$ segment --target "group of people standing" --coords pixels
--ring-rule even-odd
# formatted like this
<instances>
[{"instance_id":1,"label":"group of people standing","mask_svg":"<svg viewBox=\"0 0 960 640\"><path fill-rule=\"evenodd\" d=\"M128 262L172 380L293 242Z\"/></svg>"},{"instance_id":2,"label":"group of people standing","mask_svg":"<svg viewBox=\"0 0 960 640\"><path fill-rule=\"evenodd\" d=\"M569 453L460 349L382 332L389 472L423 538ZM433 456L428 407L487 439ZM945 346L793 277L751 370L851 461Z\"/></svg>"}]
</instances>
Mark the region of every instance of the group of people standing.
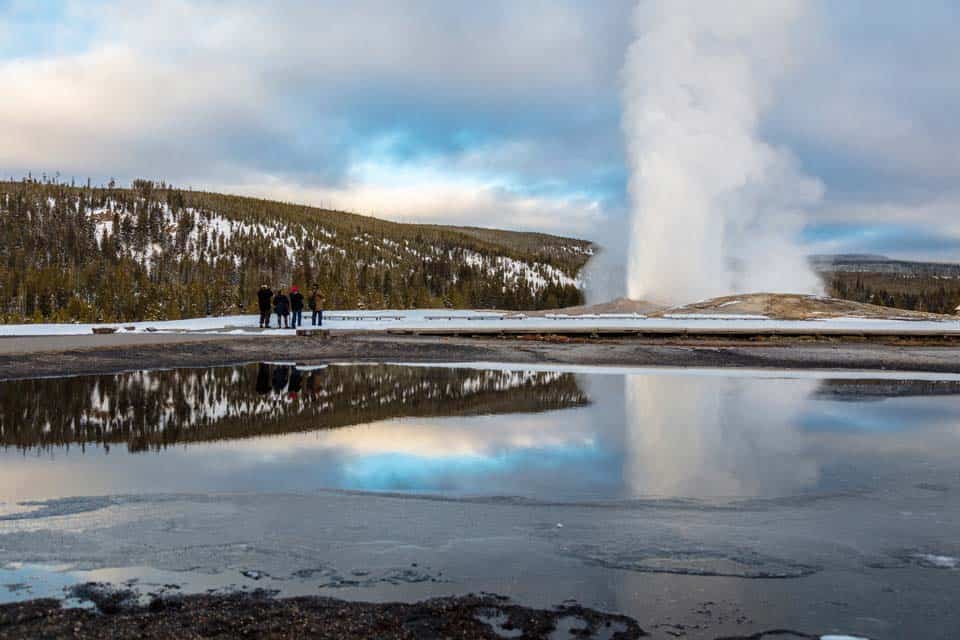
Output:
<instances>
[{"instance_id":1,"label":"group of people standing","mask_svg":"<svg viewBox=\"0 0 960 640\"><path fill-rule=\"evenodd\" d=\"M289 296L285 294L283 288L279 288L275 294L268 285L262 284L257 294L260 313L260 328L270 328L271 310L277 315L277 328L296 328L303 325L303 312L305 299L312 313L311 322L313 326L322 326L324 296L317 285L314 285L312 292L306 299L296 286L291 286Z\"/></svg>"}]
</instances>

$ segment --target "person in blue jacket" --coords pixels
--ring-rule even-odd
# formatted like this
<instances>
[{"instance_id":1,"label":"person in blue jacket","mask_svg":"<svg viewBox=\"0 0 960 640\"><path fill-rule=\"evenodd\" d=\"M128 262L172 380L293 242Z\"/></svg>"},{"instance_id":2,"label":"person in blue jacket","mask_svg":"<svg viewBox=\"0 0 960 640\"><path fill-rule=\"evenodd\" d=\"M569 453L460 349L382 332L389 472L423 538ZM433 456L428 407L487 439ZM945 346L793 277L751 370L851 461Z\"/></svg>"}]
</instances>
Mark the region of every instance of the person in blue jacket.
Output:
<instances>
[{"instance_id":1,"label":"person in blue jacket","mask_svg":"<svg viewBox=\"0 0 960 640\"><path fill-rule=\"evenodd\" d=\"M294 329L303 324L302 315L304 304L304 297L302 293L300 293L297 286L292 286L291 288L290 303L292 315L291 324Z\"/></svg>"}]
</instances>

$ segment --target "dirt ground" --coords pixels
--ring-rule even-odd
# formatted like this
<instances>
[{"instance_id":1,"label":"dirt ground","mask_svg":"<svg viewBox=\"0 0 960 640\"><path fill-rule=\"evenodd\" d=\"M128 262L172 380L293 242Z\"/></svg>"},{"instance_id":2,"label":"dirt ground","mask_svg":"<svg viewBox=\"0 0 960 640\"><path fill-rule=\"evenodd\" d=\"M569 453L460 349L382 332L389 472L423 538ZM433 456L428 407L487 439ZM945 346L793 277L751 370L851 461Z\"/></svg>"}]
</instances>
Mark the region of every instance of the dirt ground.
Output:
<instances>
[{"instance_id":1,"label":"dirt ground","mask_svg":"<svg viewBox=\"0 0 960 640\"><path fill-rule=\"evenodd\" d=\"M751 293L720 297L684 305L671 307L648 301L620 298L604 303L543 311L526 311L523 315L535 317L559 314L574 316L598 314L638 314L652 317L679 316L688 314L731 315L760 315L779 320L805 320L847 317L896 320L959 320L955 317L930 313L898 309L821 296L793 294Z\"/></svg>"},{"instance_id":2,"label":"dirt ground","mask_svg":"<svg viewBox=\"0 0 960 640\"><path fill-rule=\"evenodd\" d=\"M960 346L869 341L853 342L788 339L760 341L625 338L619 339L562 339L434 337L359 333L334 333L330 338L213 336L207 335L155 335L76 336L0 339L0 379L105 373L152 368L203 367L285 359L308 365L335 362L488 362L586 365L838 369L877 369L960 373Z\"/></svg>"},{"instance_id":3,"label":"dirt ground","mask_svg":"<svg viewBox=\"0 0 960 640\"><path fill-rule=\"evenodd\" d=\"M523 311L523 315L534 317L540 317L559 314L573 316L600 314L637 314L646 315L665 310L665 306L642 300L634 300L621 297L608 302L590 305L584 305L559 309L536 311Z\"/></svg>"},{"instance_id":4,"label":"dirt ground","mask_svg":"<svg viewBox=\"0 0 960 640\"><path fill-rule=\"evenodd\" d=\"M849 317L895 320L944 320L952 317L938 314L898 309L820 296L789 294L754 293L727 296L649 313L653 317L666 315L675 316L687 314L734 315L760 315L779 320L804 320Z\"/></svg>"},{"instance_id":5,"label":"dirt ground","mask_svg":"<svg viewBox=\"0 0 960 640\"><path fill-rule=\"evenodd\" d=\"M267 594L242 594L155 599L145 607L126 607L121 593L108 593L96 600L97 610L61 608L58 601L50 599L0 606L0 639L35 637L59 639L109 638L113 639L190 638L235 638L240 637L282 639L294 638L415 639L427 638L496 639L518 636L534 639L548 638L561 621L572 620L585 637L596 637L605 630L612 633L602 635L617 640L630 640L647 635L634 620L624 616L601 613L574 605L551 611L527 609L490 595L435 599L413 604L392 603L382 604L349 602L321 597L274 599Z\"/></svg>"}]
</instances>

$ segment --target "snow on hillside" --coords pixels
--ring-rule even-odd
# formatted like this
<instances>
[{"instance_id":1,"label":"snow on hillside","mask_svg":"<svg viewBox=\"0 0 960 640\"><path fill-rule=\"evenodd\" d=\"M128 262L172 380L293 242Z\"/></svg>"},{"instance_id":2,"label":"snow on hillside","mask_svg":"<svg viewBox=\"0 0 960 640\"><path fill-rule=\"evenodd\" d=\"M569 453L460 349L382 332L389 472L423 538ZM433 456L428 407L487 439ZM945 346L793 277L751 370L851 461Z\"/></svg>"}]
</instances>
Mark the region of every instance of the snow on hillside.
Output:
<instances>
[{"instance_id":1,"label":"snow on hillside","mask_svg":"<svg viewBox=\"0 0 960 640\"><path fill-rule=\"evenodd\" d=\"M297 252L304 249L308 231L302 225L293 227L280 223L266 224L258 223L254 224L231 219L215 213L201 212L188 207L179 216L187 216L192 219L183 240L184 247L180 254L196 259L213 256L229 257L239 264L241 257L231 251L231 242L244 238L261 238L274 247L284 249L291 260ZM115 213L122 222L124 218L132 218L133 214L124 211L114 203L109 203L105 206L88 209L87 214L95 223L95 235L97 242L102 244L107 238L118 233L114 226ZM182 218L177 216L166 203L160 203L163 229L174 237L183 227ZM121 240L134 255L148 267L163 254L163 248L154 243L145 251L139 251L129 246L131 242ZM337 251L344 255L344 250L322 241L314 241L311 249L316 252ZM336 232L318 226L315 233L329 239L336 238Z\"/></svg>"},{"instance_id":2,"label":"snow on hillside","mask_svg":"<svg viewBox=\"0 0 960 640\"><path fill-rule=\"evenodd\" d=\"M347 250L337 245L337 232L322 226L309 229L303 225L292 225L278 221L267 224L239 221L211 212L202 212L188 207L176 215L166 203L160 203L163 229L172 237L184 234L178 241L178 254L189 256L194 259L227 257L239 265L240 257L234 242L246 239L258 239L285 251L290 260L309 246L313 253L338 252L345 257ZM446 258L457 259L491 276L502 274L506 283L524 282L534 292L541 290L551 282L578 287L582 286L582 281L549 264L530 262L509 257L485 255L469 249L447 250ZM398 265L402 257L410 257L429 262L443 255L442 248L432 248L433 254L418 251L407 241L399 242L363 231L350 239L367 247L377 256L376 262L392 267ZM95 237L99 245L122 231L114 228L116 217L123 226L124 219L131 219L136 215L109 200L105 206L87 209L87 214L95 223ZM148 269L165 254L163 247L155 243L138 249L130 239L121 237L120 244ZM574 245L563 248L576 253L593 251Z\"/></svg>"},{"instance_id":3,"label":"snow on hillside","mask_svg":"<svg viewBox=\"0 0 960 640\"><path fill-rule=\"evenodd\" d=\"M529 263L502 256L497 256L491 260L480 254L472 251L463 251L463 258L468 265L485 270L490 275L500 271L505 273L508 281L517 281L524 279L534 290L538 290L546 286L550 280L563 285L581 286L580 278L572 278L553 266L539 263Z\"/></svg>"}]
</instances>

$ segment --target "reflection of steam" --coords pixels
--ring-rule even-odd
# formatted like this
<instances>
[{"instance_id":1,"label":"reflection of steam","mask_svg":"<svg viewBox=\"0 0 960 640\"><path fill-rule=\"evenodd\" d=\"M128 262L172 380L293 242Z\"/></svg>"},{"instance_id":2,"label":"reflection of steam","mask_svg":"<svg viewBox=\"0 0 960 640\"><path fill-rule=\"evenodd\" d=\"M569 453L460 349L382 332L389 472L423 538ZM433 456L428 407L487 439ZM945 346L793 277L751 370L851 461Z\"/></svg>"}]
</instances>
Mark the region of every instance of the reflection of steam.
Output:
<instances>
[{"instance_id":1,"label":"reflection of steam","mask_svg":"<svg viewBox=\"0 0 960 640\"><path fill-rule=\"evenodd\" d=\"M802 455L803 443L796 425L805 400L818 384L816 380L797 380L786 386L782 381L712 377L626 376L625 381L626 426L624 474L625 483L633 494L684 497L758 496L785 495L814 484L819 476L815 460Z\"/></svg>"}]
</instances>

